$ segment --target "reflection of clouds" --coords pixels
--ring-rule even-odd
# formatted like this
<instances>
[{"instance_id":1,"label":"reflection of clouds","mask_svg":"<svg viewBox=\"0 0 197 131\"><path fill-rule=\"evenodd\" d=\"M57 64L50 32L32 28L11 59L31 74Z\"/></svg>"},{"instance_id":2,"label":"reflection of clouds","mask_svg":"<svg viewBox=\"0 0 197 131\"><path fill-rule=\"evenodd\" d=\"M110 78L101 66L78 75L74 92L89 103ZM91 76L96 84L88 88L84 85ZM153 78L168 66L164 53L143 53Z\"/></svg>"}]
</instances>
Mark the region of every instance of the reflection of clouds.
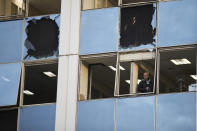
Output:
<instances>
[{"instance_id":1,"label":"reflection of clouds","mask_svg":"<svg viewBox=\"0 0 197 131\"><path fill-rule=\"evenodd\" d=\"M174 94L162 95L158 96L157 113L157 129L160 131L195 131L195 115L196 117L195 110L195 93L185 93L181 94Z\"/></svg>"}]
</instances>

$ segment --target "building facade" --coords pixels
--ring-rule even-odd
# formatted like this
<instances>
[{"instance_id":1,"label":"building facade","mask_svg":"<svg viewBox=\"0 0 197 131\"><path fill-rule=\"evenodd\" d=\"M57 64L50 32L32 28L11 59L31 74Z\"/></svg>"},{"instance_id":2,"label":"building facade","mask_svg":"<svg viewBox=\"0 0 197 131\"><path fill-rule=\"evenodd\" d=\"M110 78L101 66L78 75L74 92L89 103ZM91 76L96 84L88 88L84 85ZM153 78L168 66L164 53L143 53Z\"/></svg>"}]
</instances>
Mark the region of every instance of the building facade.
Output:
<instances>
[{"instance_id":1,"label":"building facade","mask_svg":"<svg viewBox=\"0 0 197 131\"><path fill-rule=\"evenodd\" d=\"M197 77L196 73L197 37L197 0L167 0L165 1L147 0L53 0L49 1L45 0L0 0L0 97L0 127L2 131L114 131L196 131L196 83Z\"/></svg>"}]
</instances>

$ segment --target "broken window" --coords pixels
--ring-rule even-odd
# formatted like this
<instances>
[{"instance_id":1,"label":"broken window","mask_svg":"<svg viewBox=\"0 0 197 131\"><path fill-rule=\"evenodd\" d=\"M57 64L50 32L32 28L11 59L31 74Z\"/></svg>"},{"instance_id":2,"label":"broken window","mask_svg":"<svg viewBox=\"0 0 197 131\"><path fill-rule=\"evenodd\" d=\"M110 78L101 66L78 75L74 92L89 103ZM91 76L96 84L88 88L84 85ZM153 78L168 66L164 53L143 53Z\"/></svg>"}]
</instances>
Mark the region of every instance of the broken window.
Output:
<instances>
[{"instance_id":1,"label":"broken window","mask_svg":"<svg viewBox=\"0 0 197 131\"><path fill-rule=\"evenodd\" d=\"M116 95L122 95L139 94L150 93L154 93L155 90L154 90L155 62L155 53L153 52L145 52L143 53L138 53L132 54L128 53L122 54L120 55L119 72L119 86L116 90Z\"/></svg>"},{"instance_id":2,"label":"broken window","mask_svg":"<svg viewBox=\"0 0 197 131\"><path fill-rule=\"evenodd\" d=\"M119 49L133 49L150 48L154 48L156 45L155 41L156 29L156 4L152 4L148 5L141 6L122 8L121 11L121 28L120 41L120 45Z\"/></svg>"},{"instance_id":3,"label":"broken window","mask_svg":"<svg viewBox=\"0 0 197 131\"><path fill-rule=\"evenodd\" d=\"M44 15L55 14L60 13L61 9L61 0L29 0L28 7L28 16L37 16Z\"/></svg>"},{"instance_id":4,"label":"broken window","mask_svg":"<svg viewBox=\"0 0 197 131\"><path fill-rule=\"evenodd\" d=\"M19 18L24 17L26 8L26 5L25 0L0 0L0 20L3 20Z\"/></svg>"},{"instance_id":5,"label":"broken window","mask_svg":"<svg viewBox=\"0 0 197 131\"><path fill-rule=\"evenodd\" d=\"M122 0L122 5L136 4L142 3L155 2L158 0Z\"/></svg>"},{"instance_id":6,"label":"broken window","mask_svg":"<svg viewBox=\"0 0 197 131\"><path fill-rule=\"evenodd\" d=\"M22 20L16 20L14 21L1 21L0 24L0 42L1 46L0 51L0 63L15 62L19 61L23 58L21 58L22 54L22 47L23 29L23 25L24 21Z\"/></svg>"},{"instance_id":7,"label":"broken window","mask_svg":"<svg viewBox=\"0 0 197 131\"><path fill-rule=\"evenodd\" d=\"M48 105L42 105L30 107L25 107L20 110L19 128L19 131L54 131L55 129L55 116L56 106L55 104L52 104Z\"/></svg>"},{"instance_id":8,"label":"broken window","mask_svg":"<svg viewBox=\"0 0 197 131\"><path fill-rule=\"evenodd\" d=\"M119 15L119 9L117 8L107 8L109 9L91 10L90 10L82 12L81 25L80 53L80 54L84 55L89 54L93 54L111 52L115 52L117 49L117 42L119 26L119 19L118 21Z\"/></svg>"},{"instance_id":9,"label":"broken window","mask_svg":"<svg viewBox=\"0 0 197 131\"><path fill-rule=\"evenodd\" d=\"M2 131L17 131L17 124L18 110L16 109L14 110L4 110L0 111L0 121L1 125L0 127Z\"/></svg>"},{"instance_id":10,"label":"broken window","mask_svg":"<svg viewBox=\"0 0 197 131\"><path fill-rule=\"evenodd\" d=\"M197 23L197 1L195 0L177 0L179 1L161 2L159 4L159 9L158 31L158 45L163 47L166 46L184 45L189 44L196 44L197 42L197 29L196 31Z\"/></svg>"},{"instance_id":11,"label":"broken window","mask_svg":"<svg viewBox=\"0 0 197 131\"><path fill-rule=\"evenodd\" d=\"M48 103L52 103L56 102L57 80L58 66L58 64L56 63L48 63L50 64L45 63L45 64L25 65L25 78L23 94L24 94L24 99L23 103L24 105L37 104Z\"/></svg>"},{"instance_id":12,"label":"broken window","mask_svg":"<svg viewBox=\"0 0 197 131\"><path fill-rule=\"evenodd\" d=\"M196 82L197 78L196 71L196 48L192 48L188 49L183 49L165 50L161 50L160 53L160 63L159 82L159 89L160 93L178 92L191 91L196 91L196 86L197 88Z\"/></svg>"},{"instance_id":13,"label":"broken window","mask_svg":"<svg viewBox=\"0 0 197 131\"><path fill-rule=\"evenodd\" d=\"M54 58L58 56L59 38L59 31L60 19L60 15L52 15L50 16L36 17L28 18L26 21L27 24L25 30L26 34L25 35L25 40L24 47L25 45L24 52L24 60L31 60L49 58Z\"/></svg>"},{"instance_id":14,"label":"broken window","mask_svg":"<svg viewBox=\"0 0 197 131\"><path fill-rule=\"evenodd\" d=\"M11 64L0 64L0 94L1 98L0 101L0 107L3 106L8 106L15 105L17 104L17 100L18 96L19 86L21 71L21 63L13 63Z\"/></svg>"},{"instance_id":15,"label":"broken window","mask_svg":"<svg viewBox=\"0 0 197 131\"><path fill-rule=\"evenodd\" d=\"M82 10L94 9L99 8L106 8L118 6L118 0L82 0Z\"/></svg>"},{"instance_id":16,"label":"broken window","mask_svg":"<svg viewBox=\"0 0 197 131\"><path fill-rule=\"evenodd\" d=\"M80 100L94 99L105 98L113 97L114 95L115 80L116 68L116 56L112 55L114 56L108 56L91 58L87 58L83 60L82 60L81 64L80 79Z\"/></svg>"}]
</instances>

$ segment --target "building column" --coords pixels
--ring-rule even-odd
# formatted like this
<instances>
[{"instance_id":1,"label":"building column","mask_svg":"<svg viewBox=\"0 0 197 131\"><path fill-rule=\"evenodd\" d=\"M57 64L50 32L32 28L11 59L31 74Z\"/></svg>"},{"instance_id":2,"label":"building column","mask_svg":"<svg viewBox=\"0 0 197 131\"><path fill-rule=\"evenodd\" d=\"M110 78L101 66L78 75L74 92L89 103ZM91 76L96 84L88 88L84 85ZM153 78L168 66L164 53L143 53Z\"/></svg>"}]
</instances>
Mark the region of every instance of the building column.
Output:
<instances>
[{"instance_id":1,"label":"building column","mask_svg":"<svg viewBox=\"0 0 197 131\"><path fill-rule=\"evenodd\" d=\"M56 114L55 131L75 131L76 129L77 105L78 75L79 55L79 50L80 28L80 16L81 0L62 0L61 3L61 10L60 31L60 38L59 53L58 78L57 95L56 110Z\"/></svg>"}]
</instances>

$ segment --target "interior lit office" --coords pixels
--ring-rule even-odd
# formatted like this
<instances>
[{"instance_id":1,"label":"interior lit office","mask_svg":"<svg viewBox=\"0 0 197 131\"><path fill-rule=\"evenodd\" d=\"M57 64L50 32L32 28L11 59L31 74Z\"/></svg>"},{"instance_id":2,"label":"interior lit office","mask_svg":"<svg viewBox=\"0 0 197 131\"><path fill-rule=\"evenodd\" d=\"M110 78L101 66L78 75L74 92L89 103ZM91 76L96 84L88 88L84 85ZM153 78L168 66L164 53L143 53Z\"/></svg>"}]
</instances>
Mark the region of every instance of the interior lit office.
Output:
<instances>
[{"instance_id":1,"label":"interior lit office","mask_svg":"<svg viewBox=\"0 0 197 131\"><path fill-rule=\"evenodd\" d=\"M76 131L125 131L129 130L140 131L148 130L149 131L195 131L196 127L196 83L197 77L196 72L197 32L196 28L197 24L197 0L144 0L81 0L80 38L78 74L78 94L76 126ZM0 0L0 97L0 125L1 131L37 131L42 130L51 131L55 131L57 88L59 76L58 77L59 46L61 11L61 0ZM143 92L138 89L140 84L143 80L146 72L152 85L152 90Z\"/></svg>"}]
</instances>

